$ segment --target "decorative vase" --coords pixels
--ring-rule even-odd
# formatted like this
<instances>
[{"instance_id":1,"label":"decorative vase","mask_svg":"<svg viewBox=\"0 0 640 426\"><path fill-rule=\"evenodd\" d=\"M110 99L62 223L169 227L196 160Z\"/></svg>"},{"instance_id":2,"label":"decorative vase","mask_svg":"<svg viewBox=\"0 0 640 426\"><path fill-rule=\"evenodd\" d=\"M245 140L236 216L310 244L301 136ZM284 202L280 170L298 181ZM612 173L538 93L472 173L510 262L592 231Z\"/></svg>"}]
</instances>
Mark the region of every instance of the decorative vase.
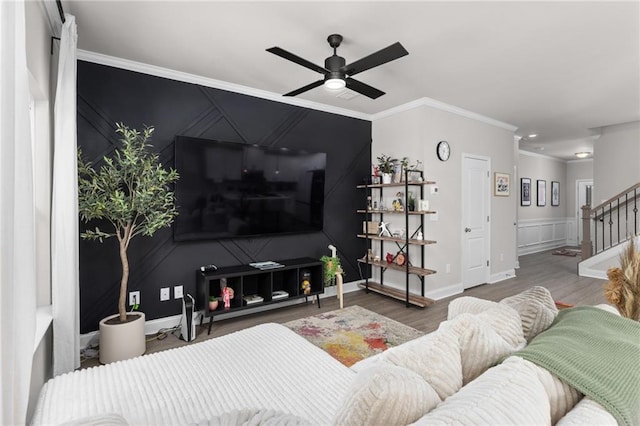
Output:
<instances>
[{"instance_id":1,"label":"decorative vase","mask_svg":"<svg viewBox=\"0 0 640 426\"><path fill-rule=\"evenodd\" d=\"M210 301L209 302L208 306L210 311L214 311L218 308L219 304L219 302L216 298L216 300Z\"/></svg>"},{"instance_id":2,"label":"decorative vase","mask_svg":"<svg viewBox=\"0 0 640 426\"><path fill-rule=\"evenodd\" d=\"M145 314L141 312L127 313L128 322L122 323L118 321L118 314L112 315L101 320L99 324L99 334L100 346L99 359L101 364L105 364L136 357L143 354L146 350L145 333Z\"/></svg>"},{"instance_id":3,"label":"decorative vase","mask_svg":"<svg viewBox=\"0 0 640 426\"><path fill-rule=\"evenodd\" d=\"M402 164L395 164L394 167L393 178L393 182L396 183L402 183L403 173L402 174L403 169Z\"/></svg>"},{"instance_id":4,"label":"decorative vase","mask_svg":"<svg viewBox=\"0 0 640 426\"><path fill-rule=\"evenodd\" d=\"M392 173L382 173L382 183L385 184L390 184L392 180Z\"/></svg>"}]
</instances>

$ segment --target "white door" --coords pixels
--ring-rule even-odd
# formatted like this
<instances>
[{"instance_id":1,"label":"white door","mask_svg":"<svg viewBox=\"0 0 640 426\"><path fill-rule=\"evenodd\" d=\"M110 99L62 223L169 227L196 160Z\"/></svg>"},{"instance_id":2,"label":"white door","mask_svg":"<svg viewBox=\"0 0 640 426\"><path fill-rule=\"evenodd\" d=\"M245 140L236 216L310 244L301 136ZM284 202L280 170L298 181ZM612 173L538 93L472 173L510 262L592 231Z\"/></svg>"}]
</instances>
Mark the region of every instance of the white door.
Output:
<instances>
[{"instance_id":1,"label":"white door","mask_svg":"<svg viewBox=\"0 0 640 426\"><path fill-rule=\"evenodd\" d=\"M583 237L583 230L582 211L581 207L587 204L587 187L591 187L591 193L593 193L593 180L576 180L576 205L577 241L578 245L581 245Z\"/></svg>"},{"instance_id":2,"label":"white door","mask_svg":"<svg viewBox=\"0 0 640 426\"><path fill-rule=\"evenodd\" d=\"M462 249L462 279L464 290L487 282L489 275L489 248L490 224L489 220L490 208L490 167L488 158L470 155L463 155L463 171L462 192L463 196L462 211L463 244Z\"/></svg>"}]
</instances>

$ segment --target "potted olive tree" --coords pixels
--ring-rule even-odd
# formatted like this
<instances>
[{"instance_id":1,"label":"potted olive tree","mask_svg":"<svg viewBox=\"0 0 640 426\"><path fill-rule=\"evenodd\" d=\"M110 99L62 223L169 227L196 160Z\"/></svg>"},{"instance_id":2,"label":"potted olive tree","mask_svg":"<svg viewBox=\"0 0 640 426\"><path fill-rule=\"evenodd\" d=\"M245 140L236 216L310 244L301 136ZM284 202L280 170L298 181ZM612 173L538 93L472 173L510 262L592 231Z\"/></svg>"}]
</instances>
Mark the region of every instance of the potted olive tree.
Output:
<instances>
[{"instance_id":1,"label":"potted olive tree","mask_svg":"<svg viewBox=\"0 0 640 426\"><path fill-rule=\"evenodd\" d=\"M170 226L177 214L174 195L169 186L179 178L178 173L173 169L165 170L159 162L158 154L149 151L148 141L154 131L154 127L145 127L141 132L117 122L116 132L121 135L121 147L117 148L112 157L105 157L99 170L95 170L90 162L84 162L80 148L78 152L78 188L79 214L85 223L98 219L109 224L107 230L96 227L81 233L83 239L102 241L107 238L116 237L122 266L118 306L118 314L100 320L100 363L107 363L140 355L145 352L144 316L142 312L127 313L125 304L130 270L127 251L133 238L139 235L151 236L159 229Z\"/></svg>"}]
</instances>

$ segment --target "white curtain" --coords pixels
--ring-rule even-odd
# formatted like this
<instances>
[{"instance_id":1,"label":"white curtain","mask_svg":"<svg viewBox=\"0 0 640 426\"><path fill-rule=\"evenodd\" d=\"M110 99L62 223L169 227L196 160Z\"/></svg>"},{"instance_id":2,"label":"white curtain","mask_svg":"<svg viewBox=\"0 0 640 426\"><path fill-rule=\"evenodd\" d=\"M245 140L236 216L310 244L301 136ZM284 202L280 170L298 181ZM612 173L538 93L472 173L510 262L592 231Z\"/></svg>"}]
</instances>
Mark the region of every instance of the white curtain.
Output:
<instances>
[{"instance_id":1,"label":"white curtain","mask_svg":"<svg viewBox=\"0 0 640 426\"><path fill-rule=\"evenodd\" d=\"M0 253L0 378L1 388L0 425L24 424L26 420L35 334L36 296L35 239L35 214L32 146L29 108L30 98L26 57L25 22L25 0L13 1L0 1Z\"/></svg>"},{"instance_id":2,"label":"white curtain","mask_svg":"<svg viewBox=\"0 0 640 426\"><path fill-rule=\"evenodd\" d=\"M78 248L79 230L77 184L76 73L76 56L77 30L74 16L65 13L65 22L62 27L60 45L54 111L54 151L52 197L52 301L53 327L53 354L54 376L71 371L80 366L79 344L79 283Z\"/></svg>"}]
</instances>

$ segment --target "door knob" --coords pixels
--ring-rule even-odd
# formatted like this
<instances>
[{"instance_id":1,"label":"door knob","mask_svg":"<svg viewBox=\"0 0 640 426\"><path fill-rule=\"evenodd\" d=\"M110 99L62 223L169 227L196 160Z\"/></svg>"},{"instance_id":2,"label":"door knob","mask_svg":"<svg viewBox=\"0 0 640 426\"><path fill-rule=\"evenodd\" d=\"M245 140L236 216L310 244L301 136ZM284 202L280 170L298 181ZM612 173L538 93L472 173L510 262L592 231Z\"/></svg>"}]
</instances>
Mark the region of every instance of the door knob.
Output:
<instances>
[{"instance_id":1,"label":"door knob","mask_svg":"<svg viewBox=\"0 0 640 426\"><path fill-rule=\"evenodd\" d=\"M466 227L464 230L466 233L471 232L471 228Z\"/></svg>"}]
</instances>

